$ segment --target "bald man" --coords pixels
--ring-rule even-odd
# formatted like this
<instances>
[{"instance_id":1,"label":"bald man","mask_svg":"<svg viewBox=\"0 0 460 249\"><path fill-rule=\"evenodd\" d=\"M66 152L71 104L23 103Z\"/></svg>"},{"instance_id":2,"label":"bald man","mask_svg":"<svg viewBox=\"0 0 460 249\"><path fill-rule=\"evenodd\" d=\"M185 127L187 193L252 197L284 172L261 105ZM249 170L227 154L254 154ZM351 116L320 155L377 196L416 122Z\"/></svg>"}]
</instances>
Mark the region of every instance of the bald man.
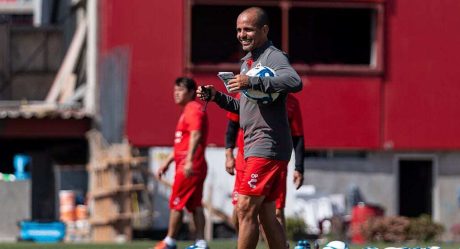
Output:
<instances>
[{"instance_id":1,"label":"bald man","mask_svg":"<svg viewBox=\"0 0 460 249\"><path fill-rule=\"evenodd\" d=\"M290 64L286 54L274 47L268 39L269 26L267 14L263 9L256 7L250 7L239 14L236 24L237 38L246 54L243 58L240 73L228 82L227 88L231 93L247 89L253 89L268 93L279 93L279 97L271 103L266 104L254 101L242 94L239 100L215 90L214 85L208 85L197 90L198 97L204 100L209 99L225 110L239 114L240 118L240 126L244 131L244 169L242 173L241 183L238 189L237 214L239 223L238 242L238 249L253 249L257 247L259 232L259 220L266 234L269 248L276 249L286 248L286 238L285 231L275 215L275 200L279 193L286 184L286 179L279 176L286 173L291 154L293 148L287 113L286 102L288 93L301 91L302 87L301 79ZM275 71L276 77L262 77L245 75L251 68L259 65L269 67Z\"/></svg>"}]
</instances>

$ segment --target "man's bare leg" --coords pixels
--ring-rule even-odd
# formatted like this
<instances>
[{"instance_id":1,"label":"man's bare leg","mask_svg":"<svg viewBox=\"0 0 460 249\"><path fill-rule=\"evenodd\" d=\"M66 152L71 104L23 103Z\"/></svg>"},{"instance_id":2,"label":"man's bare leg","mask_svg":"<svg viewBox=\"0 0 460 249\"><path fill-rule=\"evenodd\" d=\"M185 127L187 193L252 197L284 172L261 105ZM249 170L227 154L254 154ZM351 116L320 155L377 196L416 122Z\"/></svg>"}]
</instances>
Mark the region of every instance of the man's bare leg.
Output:
<instances>
[{"instance_id":1,"label":"man's bare leg","mask_svg":"<svg viewBox=\"0 0 460 249\"><path fill-rule=\"evenodd\" d=\"M280 223L277 219L275 215L275 202L266 202L261 205L259 213L259 219L263 227L269 248L274 249L279 249L286 248L286 241L287 241L284 229Z\"/></svg>"},{"instance_id":2,"label":"man's bare leg","mask_svg":"<svg viewBox=\"0 0 460 249\"><path fill-rule=\"evenodd\" d=\"M195 224L196 230L196 239L199 240L203 240L204 238L205 217L204 215L203 208L201 207L197 207L193 212L193 219Z\"/></svg>"},{"instance_id":3,"label":"man's bare leg","mask_svg":"<svg viewBox=\"0 0 460 249\"><path fill-rule=\"evenodd\" d=\"M238 213L237 209L237 205L235 205L233 210L232 217L232 221L235 228L236 233L240 232L239 231Z\"/></svg>"},{"instance_id":4,"label":"man's bare leg","mask_svg":"<svg viewBox=\"0 0 460 249\"><path fill-rule=\"evenodd\" d=\"M259 231L259 225L258 218L259 210L265 197L263 196L248 196L240 194L238 197L238 210L237 208L239 224L238 241L238 249L255 249L257 245L258 241ZM275 220L274 216L274 209L272 215Z\"/></svg>"},{"instance_id":5,"label":"man's bare leg","mask_svg":"<svg viewBox=\"0 0 460 249\"><path fill-rule=\"evenodd\" d=\"M286 235L286 228L285 224L286 224L285 220L284 209L278 209L277 207L276 212L276 218L283 228L283 229ZM263 238L263 240L267 241L267 239L262 225L261 223L259 227L261 236L259 237ZM287 241L286 243L288 243Z\"/></svg>"},{"instance_id":6,"label":"man's bare leg","mask_svg":"<svg viewBox=\"0 0 460 249\"><path fill-rule=\"evenodd\" d=\"M285 219L284 208L278 209L277 207L276 212L276 217L279 222L282 226L285 232L286 232L286 223Z\"/></svg>"},{"instance_id":7,"label":"man's bare leg","mask_svg":"<svg viewBox=\"0 0 460 249\"><path fill-rule=\"evenodd\" d=\"M167 236L168 236L175 239L177 235L182 224L183 211L179 211L171 209L173 210L170 211L169 226Z\"/></svg>"}]
</instances>

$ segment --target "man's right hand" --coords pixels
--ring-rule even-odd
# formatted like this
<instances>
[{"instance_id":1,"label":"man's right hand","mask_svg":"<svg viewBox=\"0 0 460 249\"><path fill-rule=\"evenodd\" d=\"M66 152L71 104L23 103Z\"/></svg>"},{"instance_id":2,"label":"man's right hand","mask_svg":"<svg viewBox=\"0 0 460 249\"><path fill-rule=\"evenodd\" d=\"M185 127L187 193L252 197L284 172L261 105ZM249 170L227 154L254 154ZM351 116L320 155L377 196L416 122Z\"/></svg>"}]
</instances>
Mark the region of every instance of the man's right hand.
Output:
<instances>
[{"instance_id":1,"label":"man's right hand","mask_svg":"<svg viewBox=\"0 0 460 249\"><path fill-rule=\"evenodd\" d=\"M216 90L213 85L206 85L204 86L199 86L196 92L198 98L199 98L203 101L213 101L215 97L216 93Z\"/></svg>"},{"instance_id":2,"label":"man's right hand","mask_svg":"<svg viewBox=\"0 0 460 249\"><path fill-rule=\"evenodd\" d=\"M159 179L161 179L162 175L164 175L168 169L169 167L169 165L168 164L164 164L160 166L155 173L155 177Z\"/></svg>"},{"instance_id":3,"label":"man's right hand","mask_svg":"<svg viewBox=\"0 0 460 249\"><path fill-rule=\"evenodd\" d=\"M227 147L225 155L226 154L225 168L227 172L231 175L234 175L235 173L235 159L233 155L233 149Z\"/></svg>"}]
</instances>

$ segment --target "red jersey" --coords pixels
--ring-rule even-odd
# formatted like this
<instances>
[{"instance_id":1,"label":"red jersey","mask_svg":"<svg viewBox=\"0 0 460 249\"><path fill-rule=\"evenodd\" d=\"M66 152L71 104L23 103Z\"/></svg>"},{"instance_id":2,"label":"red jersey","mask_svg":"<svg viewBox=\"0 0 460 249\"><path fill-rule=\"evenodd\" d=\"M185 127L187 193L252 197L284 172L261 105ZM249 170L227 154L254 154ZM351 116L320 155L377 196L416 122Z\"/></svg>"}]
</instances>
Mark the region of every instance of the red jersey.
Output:
<instances>
[{"instance_id":1,"label":"red jersey","mask_svg":"<svg viewBox=\"0 0 460 249\"><path fill-rule=\"evenodd\" d=\"M288 94L286 103L289 123L290 124L291 136L303 136L304 134L303 129L303 125L301 113L300 106L298 99L291 94Z\"/></svg>"},{"instance_id":2,"label":"red jersey","mask_svg":"<svg viewBox=\"0 0 460 249\"><path fill-rule=\"evenodd\" d=\"M244 154L244 136L243 129L241 128L239 128L236 141L236 145L238 148L238 153L241 153L243 156ZM227 112L227 118L232 121L235 122L239 123L239 114L238 114L231 112ZM239 99L240 97L240 93L238 93L235 95L235 99Z\"/></svg>"},{"instance_id":3,"label":"red jersey","mask_svg":"<svg viewBox=\"0 0 460 249\"><path fill-rule=\"evenodd\" d=\"M193 171L195 172L206 173L206 167L207 167L205 159L205 149L207 141L208 129L208 121L206 113L202 111L202 104L196 101L191 101L186 104L177 124L176 129L174 143L174 158L176 165L176 172L182 171L189 148L190 136L191 131L201 131L202 136L193 158Z\"/></svg>"},{"instance_id":4,"label":"red jersey","mask_svg":"<svg viewBox=\"0 0 460 249\"><path fill-rule=\"evenodd\" d=\"M238 147L238 151L242 153L243 155L244 147L244 138L243 129L241 128L239 128L236 141L236 146ZM227 118L232 121L235 122L239 123L239 115L235 113L229 112L227 112Z\"/></svg>"}]
</instances>

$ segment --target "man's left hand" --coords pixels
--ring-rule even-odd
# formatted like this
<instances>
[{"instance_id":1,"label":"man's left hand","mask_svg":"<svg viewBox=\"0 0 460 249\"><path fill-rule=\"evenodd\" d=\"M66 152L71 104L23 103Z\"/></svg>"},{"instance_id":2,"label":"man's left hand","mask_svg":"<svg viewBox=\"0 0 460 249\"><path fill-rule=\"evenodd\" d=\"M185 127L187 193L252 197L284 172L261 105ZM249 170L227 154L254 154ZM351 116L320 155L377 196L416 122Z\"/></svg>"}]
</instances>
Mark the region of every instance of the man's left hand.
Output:
<instances>
[{"instance_id":1,"label":"man's left hand","mask_svg":"<svg viewBox=\"0 0 460 249\"><path fill-rule=\"evenodd\" d=\"M299 189L303 184L304 179L303 174L303 173L298 172L300 171L295 170L294 173L293 177L293 181L296 187L296 189Z\"/></svg>"},{"instance_id":2,"label":"man's left hand","mask_svg":"<svg viewBox=\"0 0 460 249\"><path fill-rule=\"evenodd\" d=\"M187 178L191 176L192 175L193 175L192 167L193 163L191 162L186 162L183 169L184 170L184 174Z\"/></svg>"},{"instance_id":3,"label":"man's left hand","mask_svg":"<svg viewBox=\"0 0 460 249\"><path fill-rule=\"evenodd\" d=\"M235 92L241 90L250 88L249 87L249 78L247 75L239 74L229 81L227 87L230 93L231 92Z\"/></svg>"}]
</instances>

